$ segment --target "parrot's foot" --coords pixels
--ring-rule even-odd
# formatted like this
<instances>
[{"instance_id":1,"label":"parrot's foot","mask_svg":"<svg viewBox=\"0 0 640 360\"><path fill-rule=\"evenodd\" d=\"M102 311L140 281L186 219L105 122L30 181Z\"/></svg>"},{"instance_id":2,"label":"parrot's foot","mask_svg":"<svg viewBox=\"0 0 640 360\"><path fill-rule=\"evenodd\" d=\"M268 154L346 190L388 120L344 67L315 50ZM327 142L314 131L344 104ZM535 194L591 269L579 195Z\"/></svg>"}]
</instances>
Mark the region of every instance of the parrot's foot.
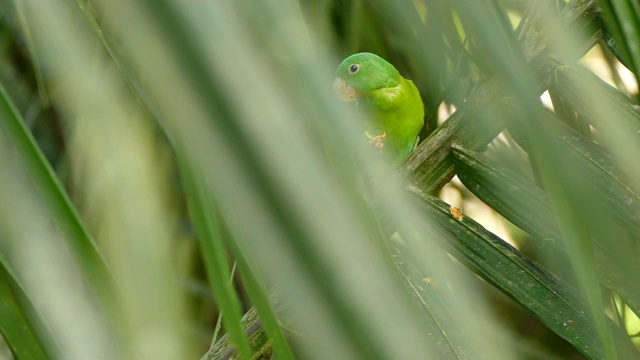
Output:
<instances>
[{"instance_id":1,"label":"parrot's foot","mask_svg":"<svg viewBox=\"0 0 640 360\"><path fill-rule=\"evenodd\" d=\"M384 144L385 143L383 143L387 136L385 131L381 134L374 136L368 133L370 132L365 131L365 134L369 140L369 144L373 144L375 148L379 150L383 148Z\"/></svg>"}]
</instances>

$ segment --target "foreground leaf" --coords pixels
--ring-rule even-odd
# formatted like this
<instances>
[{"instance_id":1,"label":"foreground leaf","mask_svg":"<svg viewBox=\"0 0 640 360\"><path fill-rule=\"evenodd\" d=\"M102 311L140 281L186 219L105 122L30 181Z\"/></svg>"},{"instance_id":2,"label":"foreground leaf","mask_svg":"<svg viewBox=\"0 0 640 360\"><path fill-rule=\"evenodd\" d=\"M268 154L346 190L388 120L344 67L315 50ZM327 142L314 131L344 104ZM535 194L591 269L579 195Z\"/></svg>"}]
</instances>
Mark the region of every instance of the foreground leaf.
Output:
<instances>
[{"instance_id":1,"label":"foreground leaf","mask_svg":"<svg viewBox=\"0 0 640 360\"><path fill-rule=\"evenodd\" d=\"M100 297L104 301L112 296L112 280L106 264L68 195L56 175L54 170L46 159L13 103L5 89L0 84L0 123L17 149L27 170L40 194L58 228L66 234L65 238L69 243L70 248L74 251L77 259L89 284Z\"/></svg>"},{"instance_id":2,"label":"foreground leaf","mask_svg":"<svg viewBox=\"0 0 640 360\"><path fill-rule=\"evenodd\" d=\"M468 217L458 219L451 214L450 206L437 198L422 194L417 189L415 192L422 201L421 208L426 216L430 217L442 227L442 243L456 259L532 313L551 330L570 343L584 355L591 359L605 359L605 352L594 323L588 316L588 308L581 296L569 285L524 255ZM610 326L618 352L622 358L637 358L639 354L626 335L609 320Z\"/></svg>"},{"instance_id":3,"label":"foreground leaf","mask_svg":"<svg viewBox=\"0 0 640 360\"><path fill-rule=\"evenodd\" d=\"M42 335L46 330L35 309L21 287L18 281L10 270L2 257L0 257L0 332L4 338L12 353L16 359L48 359L47 353L52 351L45 348L45 346L53 346L51 339L43 338Z\"/></svg>"},{"instance_id":4,"label":"foreground leaf","mask_svg":"<svg viewBox=\"0 0 640 360\"><path fill-rule=\"evenodd\" d=\"M484 202L515 225L532 235L538 246L553 248L552 252L559 262L566 261L566 252L562 245L562 237L543 190L536 186L532 180L514 174L503 167L499 167L481 155L461 147L455 147L454 154L457 174L464 185ZM608 238L604 239L594 238L594 250L602 284L617 292L635 313L640 313L640 287L635 279L634 272L626 271L620 262L620 257L613 257L607 249L607 243L611 244L616 238ZM627 217L626 221L632 221L634 209L629 212L619 210L618 215L622 217ZM606 180L610 175L603 171L599 176ZM615 182L602 182L615 188ZM585 158L598 163L595 158ZM594 166L595 169L601 169L601 166ZM566 137L567 141L576 139Z\"/></svg>"}]
</instances>

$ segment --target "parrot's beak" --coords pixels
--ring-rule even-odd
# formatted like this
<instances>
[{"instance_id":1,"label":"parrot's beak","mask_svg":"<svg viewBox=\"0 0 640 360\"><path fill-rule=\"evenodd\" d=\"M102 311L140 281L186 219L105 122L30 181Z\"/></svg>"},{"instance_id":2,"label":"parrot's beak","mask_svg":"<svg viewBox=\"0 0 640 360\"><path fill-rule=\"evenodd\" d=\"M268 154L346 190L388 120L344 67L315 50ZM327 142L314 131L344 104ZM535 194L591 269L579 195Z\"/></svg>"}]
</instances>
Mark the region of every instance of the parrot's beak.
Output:
<instances>
[{"instance_id":1,"label":"parrot's beak","mask_svg":"<svg viewBox=\"0 0 640 360\"><path fill-rule=\"evenodd\" d=\"M353 101L357 100L357 98L361 96L354 87L348 84L338 77L336 77L333 84L333 91L338 97L341 101Z\"/></svg>"}]
</instances>

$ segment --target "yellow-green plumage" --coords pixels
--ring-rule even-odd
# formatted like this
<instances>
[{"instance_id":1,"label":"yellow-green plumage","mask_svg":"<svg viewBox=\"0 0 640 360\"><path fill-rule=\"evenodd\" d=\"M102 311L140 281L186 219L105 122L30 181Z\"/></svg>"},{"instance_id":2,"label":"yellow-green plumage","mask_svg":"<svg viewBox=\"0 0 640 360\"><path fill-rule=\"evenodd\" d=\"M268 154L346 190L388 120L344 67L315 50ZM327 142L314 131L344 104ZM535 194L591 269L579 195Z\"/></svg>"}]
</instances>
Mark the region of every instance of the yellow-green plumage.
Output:
<instances>
[{"instance_id":1,"label":"yellow-green plumage","mask_svg":"<svg viewBox=\"0 0 640 360\"><path fill-rule=\"evenodd\" d=\"M374 144L395 163L400 163L411 153L414 147L419 133L424 123L424 107L419 93L413 82L402 77L393 65L375 54L369 53L358 53L348 57L337 67L334 88L342 100L354 102L356 109L365 108L371 113L372 117L369 123L364 124L364 130Z\"/></svg>"}]
</instances>

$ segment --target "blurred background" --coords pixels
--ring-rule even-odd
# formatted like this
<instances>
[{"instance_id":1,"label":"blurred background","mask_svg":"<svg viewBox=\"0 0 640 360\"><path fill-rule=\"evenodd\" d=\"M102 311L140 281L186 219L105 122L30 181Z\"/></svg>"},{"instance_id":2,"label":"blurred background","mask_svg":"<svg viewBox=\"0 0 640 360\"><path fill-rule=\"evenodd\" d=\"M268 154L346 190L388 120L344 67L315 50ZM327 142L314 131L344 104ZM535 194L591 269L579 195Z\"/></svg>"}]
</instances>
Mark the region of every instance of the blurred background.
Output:
<instances>
[{"instance_id":1,"label":"blurred background","mask_svg":"<svg viewBox=\"0 0 640 360\"><path fill-rule=\"evenodd\" d=\"M2 359L427 359L640 359L640 284L637 280L640 224L640 117L636 76L640 66L640 6L635 0L453 0L317 0L237 1L1 0L0 11L0 331L4 339L0 353ZM363 142L357 114L346 112L331 90L336 66L349 55L365 51L381 55L417 85L425 106L425 122L416 151L398 168L388 164Z\"/></svg>"}]
</instances>

